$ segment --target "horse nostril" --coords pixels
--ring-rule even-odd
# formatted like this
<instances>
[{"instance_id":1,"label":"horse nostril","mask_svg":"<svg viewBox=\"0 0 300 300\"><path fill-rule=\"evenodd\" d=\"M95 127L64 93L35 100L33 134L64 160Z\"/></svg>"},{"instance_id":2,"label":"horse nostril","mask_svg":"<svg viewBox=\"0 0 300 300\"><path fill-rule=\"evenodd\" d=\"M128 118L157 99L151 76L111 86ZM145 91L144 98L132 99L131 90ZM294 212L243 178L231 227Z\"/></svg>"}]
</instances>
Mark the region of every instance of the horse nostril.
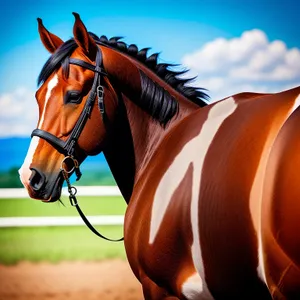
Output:
<instances>
[{"instance_id":1,"label":"horse nostril","mask_svg":"<svg viewBox=\"0 0 300 300\"><path fill-rule=\"evenodd\" d=\"M45 181L45 175L41 172L34 168L31 168L32 172L32 173L29 180L31 188L35 191L37 192L37 191L41 190L44 185Z\"/></svg>"}]
</instances>

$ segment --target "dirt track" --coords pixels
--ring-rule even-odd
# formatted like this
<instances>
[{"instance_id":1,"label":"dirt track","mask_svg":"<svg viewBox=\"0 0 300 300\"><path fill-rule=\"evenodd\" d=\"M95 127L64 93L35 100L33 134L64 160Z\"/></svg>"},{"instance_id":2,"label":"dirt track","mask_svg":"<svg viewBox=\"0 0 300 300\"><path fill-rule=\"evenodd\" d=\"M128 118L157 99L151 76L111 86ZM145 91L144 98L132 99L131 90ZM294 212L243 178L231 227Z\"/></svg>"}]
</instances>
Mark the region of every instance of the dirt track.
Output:
<instances>
[{"instance_id":1,"label":"dirt track","mask_svg":"<svg viewBox=\"0 0 300 300\"><path fill-rule=\"evenodd\" d=\"M126 261L116 260L99 262L65 262L57 264L41 263L32 263L24 262L14 266L4 266L0 265L0 300L8 300L12 299L17 300L80 300L139 300L143 299L140 285L132 273Z\"/></svg>"}]
</instances>

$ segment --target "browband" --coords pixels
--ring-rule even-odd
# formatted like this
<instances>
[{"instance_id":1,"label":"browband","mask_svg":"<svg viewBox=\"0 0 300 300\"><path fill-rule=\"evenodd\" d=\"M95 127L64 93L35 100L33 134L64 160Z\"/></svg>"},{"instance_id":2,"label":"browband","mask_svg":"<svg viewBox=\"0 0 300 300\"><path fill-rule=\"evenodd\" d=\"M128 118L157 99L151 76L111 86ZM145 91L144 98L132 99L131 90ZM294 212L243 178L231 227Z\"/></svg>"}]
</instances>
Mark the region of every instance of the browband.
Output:
<instances>
[{"instance_id":1,"label":"browband","mask_svg":"<svg viewBox=\"0 0 300 300\"><path fill-rule=\"evenodd\" d=\"M70 58L69 61L70 65L71 64L77 65L90 70L94 72L100 73L101 74L105 76L107 76L107 74L104 69L99 66L95 66L82 60L74 58Z\"/></svg>"}]
</instances>

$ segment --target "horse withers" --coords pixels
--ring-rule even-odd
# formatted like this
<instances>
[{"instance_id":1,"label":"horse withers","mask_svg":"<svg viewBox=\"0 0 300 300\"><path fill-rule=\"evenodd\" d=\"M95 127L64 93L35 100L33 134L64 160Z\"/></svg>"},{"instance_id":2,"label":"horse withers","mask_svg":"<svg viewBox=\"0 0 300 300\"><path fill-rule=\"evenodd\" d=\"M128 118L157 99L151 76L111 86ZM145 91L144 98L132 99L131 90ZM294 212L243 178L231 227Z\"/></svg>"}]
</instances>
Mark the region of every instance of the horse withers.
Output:
<instances>
[{"instance_id":1,"label":"horse withers","mask_svg":"<svg viewBox=\"0 0 300 300\"><path fill-rule=\"evenodd\" d=\"M81 164L88 155L94 155L103 151L115 179L128 206L125 217L124 242L129 263L135 275L142 285L145 299L300 299L300 239L297 234L300 223L300 141L298 134L300 119L300 87L276 94L241 93L207 105L207 96L204 90L191 87L188 79L181 77L182 73L171 70L170 65L157 62L157 53L147 57L147 49L138 50L136 45L127 45L118 38L107 39L88 32L78 14L74 13L75 19L73 38L65 42L47 30L39 18L39 32L43 45L51 54L38 77L39 87L36 96L39 107L39 119L25 161L19 172L21 180L31 197L46 202L59 200L64 179L68 179L62 169L72 173L73 163Z\"/></svg>"}]
</instances>

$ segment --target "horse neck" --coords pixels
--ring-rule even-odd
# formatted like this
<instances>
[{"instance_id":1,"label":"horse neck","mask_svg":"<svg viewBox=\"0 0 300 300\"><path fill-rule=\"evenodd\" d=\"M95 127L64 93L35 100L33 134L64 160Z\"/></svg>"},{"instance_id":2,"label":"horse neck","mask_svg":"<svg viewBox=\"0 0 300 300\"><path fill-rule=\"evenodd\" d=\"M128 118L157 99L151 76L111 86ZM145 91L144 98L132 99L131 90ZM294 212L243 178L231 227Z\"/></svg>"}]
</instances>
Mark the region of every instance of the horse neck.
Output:
<instances>
[{"instance_id":1,"label":"horse neck","mask_svg":"<svg viewBox=\"0 0 300 300\"><path fill-rule=\"evenodd\" d=\"M180 104L179 110L179 114L170 121L165 128L159 124L159 122L155 120L148 114L132 103L132 101L126 99L124 100L127 112L132 138L134 151L135 163L135 183L137 182L147 166L153 155L165 137L170 131L175 126L187 115L191 112L187 109Z\"/></svg>"},{"instance_id":2,"label":"horse neck","mask_svg":"<svg viewBox=\"0 0 300 300\"><path fill-rule=\"evenodd\" d=\"M114 125L114 130L104 151L108 163L118 185L126 201L128 202L134 187L145 170L152 156L164 138L180 121L199 107L183 96L166 83L146 67L132 58L107 48L103 48L104 66L110 77L114 85L118 85L118 89L123 95L123 101ZM162 86L178 101L179 107L178 114L173 117L165 127L161 126L158 121L153 119L150 115L135 104L137 95L141 95L141 82L139 69L141 70L149 77L158 84Z\"/></svg>"}]
</instances>

